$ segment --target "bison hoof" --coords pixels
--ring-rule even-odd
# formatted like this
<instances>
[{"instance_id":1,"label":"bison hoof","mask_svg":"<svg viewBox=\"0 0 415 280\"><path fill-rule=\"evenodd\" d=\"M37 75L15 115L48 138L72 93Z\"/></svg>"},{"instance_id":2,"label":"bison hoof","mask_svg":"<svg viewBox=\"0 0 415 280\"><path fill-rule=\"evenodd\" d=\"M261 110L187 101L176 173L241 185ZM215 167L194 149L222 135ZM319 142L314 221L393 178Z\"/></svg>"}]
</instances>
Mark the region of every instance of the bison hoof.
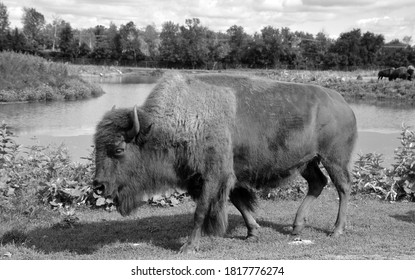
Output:
<instances>
[{"instance_id":1,"label":"bison hoof","mask_svg":"<svg viewBox=\"0 0 415 280\"><path fill-rule=\"evenodd\" d=\"M258 242L259 238L257 235L248 234L246 238L244 239L248 242Z\"/></svg>"},{"instance_id":2,"label":"bison hoof","mask_svg":"<svg viewBox=\"0 0 415 280\"><path fill-rule=\"evenodd\" d=\"M179 253L180 254L192 254L197 253L195 252L199 249L196 246L186 243L180 248Z\"/></svg>"},{"instance_id":3,"label":"bison hoof","mask_svg":"<svg viewBox=\"0 0 415 280\"><path fill-rule=\"evenodd\" d=\"M328 236L335 238L336 238L343 234L343 230L335 230Z\"/></svg>"},{"instance_id":4,"label":"bison hoof","mask_svg":"<svg viewBox=\"0 0 415 280\"><path fill-rule=\"evenodd\" d=\"M295 225L294 224L293 229L291 233L293 235L299 235L301 233L305 226L303 225Z\"/></svg>"}]
</instances>

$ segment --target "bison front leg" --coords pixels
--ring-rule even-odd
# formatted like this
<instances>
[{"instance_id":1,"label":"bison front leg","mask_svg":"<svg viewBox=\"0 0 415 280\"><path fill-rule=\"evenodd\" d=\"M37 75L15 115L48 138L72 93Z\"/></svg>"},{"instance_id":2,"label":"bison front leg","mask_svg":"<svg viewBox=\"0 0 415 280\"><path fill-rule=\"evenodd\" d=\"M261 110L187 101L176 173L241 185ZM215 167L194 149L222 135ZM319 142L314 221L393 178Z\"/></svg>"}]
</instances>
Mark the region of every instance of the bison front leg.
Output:
<instances>
[{"instance_id":1,"label":"bison front leg","mask_svg":"<svg viewBox=\"0 0 415 280\"><path fill-rule=\"evenodd\" d=\"M208 203L205 202L207 201L201 201L204 199L200 199L200 200L197 204L197 205L194 216L194 222L193 229L190 236L189 236L187 241L180 249L179 253L184 254L193 253L199 249L199 244L201 236L202 228L204 220L207 214L208 208Z\"/></svg>"},{"instance_id":2,"label":"bison front leg","mask_svg":"<svg viewBox=\"0 0 415 280\"><path fill-rule=\"evenodd\" d=\"M226 203L228 196L228 191L235 180L233 175L228 175L223 181L219 180L220 176L210 176L210 179L205 179L199 198L197 200L197 204L194 216L194 222L193 229L186 243L180 248L180 253L190 253L198 250L202 231L208 234L217 235L223 235L227 227L227 220Z\"/></svg>"}]
</instances>

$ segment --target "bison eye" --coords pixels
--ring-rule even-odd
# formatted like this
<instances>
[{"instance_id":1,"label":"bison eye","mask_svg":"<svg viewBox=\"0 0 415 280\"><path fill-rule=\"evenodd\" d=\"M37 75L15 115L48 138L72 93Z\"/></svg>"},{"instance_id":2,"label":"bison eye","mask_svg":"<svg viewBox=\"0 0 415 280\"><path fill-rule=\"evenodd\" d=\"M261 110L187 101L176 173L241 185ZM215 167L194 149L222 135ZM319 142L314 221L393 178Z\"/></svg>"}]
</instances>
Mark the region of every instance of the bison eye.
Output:
<instances>
[{"instance_id":1,"label":"bison eye","mask_svg":"<svg viewBox=\"0 0 415 280\"><path fill-rule=\"evenodd\" d=\"M125 149L123 148L118 148L116 149L115 150L115 155L122 155L124 153Z\"/></svg>"}]
</instances>

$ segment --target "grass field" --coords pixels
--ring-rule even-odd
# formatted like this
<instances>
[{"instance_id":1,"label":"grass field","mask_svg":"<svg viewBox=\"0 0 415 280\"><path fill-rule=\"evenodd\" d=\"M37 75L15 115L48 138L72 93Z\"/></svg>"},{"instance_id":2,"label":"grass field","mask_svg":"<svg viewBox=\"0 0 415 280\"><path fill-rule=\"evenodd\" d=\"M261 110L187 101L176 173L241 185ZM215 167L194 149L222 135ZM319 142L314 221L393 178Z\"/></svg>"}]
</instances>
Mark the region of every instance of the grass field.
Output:
<instances>
[{"instance_id":1,"label":"grass field","mask_svg":"<svg viewBox=\"0 0 415 280\"><path fill-rule=\"evenodd\" d=\"M289 244L295 238L290 235L290 228L297 208L301 201L279 200L281 201L261 200L256 215L258 221L261 226L259 240L255 242L244 241L246 230L242 218L233 206L229 207L229 228L225 237L203 237L198 253L189 255L179 255L177 252L191 230L194 205L190 200L175 207L156 207L147 205L139 209L131 216L123 218L118 213L84 208L78 211L69 220L67 215L59 215L57 211L46 210L35 217L4 220L0 223L1 244L0 249L0 259L91 259L95 260L120 259L307 259L350 259L354 260L377 259L415 259L415 209L412 203L393 203L372 199L353 198L349 205L348 225L347 232L337 240L328 236L336 217L338 201L334 188L327 188L312 208L309 224L301 236L301 240L310 240L313 244Z\"/></svg>"}]
</instances>

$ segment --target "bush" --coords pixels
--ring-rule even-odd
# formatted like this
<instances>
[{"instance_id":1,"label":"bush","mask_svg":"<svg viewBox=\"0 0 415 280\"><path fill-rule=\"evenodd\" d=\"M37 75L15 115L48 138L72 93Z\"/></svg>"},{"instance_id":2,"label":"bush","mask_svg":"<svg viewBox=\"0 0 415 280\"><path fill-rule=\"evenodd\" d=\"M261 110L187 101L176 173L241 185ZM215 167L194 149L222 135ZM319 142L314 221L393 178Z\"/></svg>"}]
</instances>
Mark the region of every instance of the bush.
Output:
<instances>
[{"instance_id":1,"label":"bush","mask_svg":"<svg viewBox=\"0 0 415 280\"><path fill-rule=\"evenodd\" d=\"M62 208L73 205L86 204L95 204L98 197L92 193L91 184L94 171L94 166L93 157L89 158L87 163L72 163L67 150L63 145L56 148L39 146L23 147L17 145L13 139L13 134L8 126L3 122L1 129L0 140L0 209L2 213L28 214L32 215L42 205L49 205L55 208Z\"/></svg>"},{"instance_id":2,"label":"bush","mask_svg":"<svg viewBox=\"0 0 415 280\"><path fill-rule=\"evenodd\" d=\"M31 101L68 100L86 98L100 96L105 92L97 85L93 85L83 80L75 73L69 74L73 72L70 65L51 62L39 57L35 56L10 52L0 52L0 102L25 101Z\"/></svg>"},{"instance_id":3,"label":"bush","mask_svg":"<svg viewBox=\"0 0 415 280\"><path fill-rule=\"evenodd\" d=\"M395 163L392 164L392 168L387 169L382 166L382 155L371 153L359 156L359 158L355 163L352 173L353 177L353 191L356 193L375 193L384 199L393 200L402 200L415 201L415 132L410 130L408 126L403 126L401 134L401 146L395 149Z\"/></svg>"}]
</instances>

